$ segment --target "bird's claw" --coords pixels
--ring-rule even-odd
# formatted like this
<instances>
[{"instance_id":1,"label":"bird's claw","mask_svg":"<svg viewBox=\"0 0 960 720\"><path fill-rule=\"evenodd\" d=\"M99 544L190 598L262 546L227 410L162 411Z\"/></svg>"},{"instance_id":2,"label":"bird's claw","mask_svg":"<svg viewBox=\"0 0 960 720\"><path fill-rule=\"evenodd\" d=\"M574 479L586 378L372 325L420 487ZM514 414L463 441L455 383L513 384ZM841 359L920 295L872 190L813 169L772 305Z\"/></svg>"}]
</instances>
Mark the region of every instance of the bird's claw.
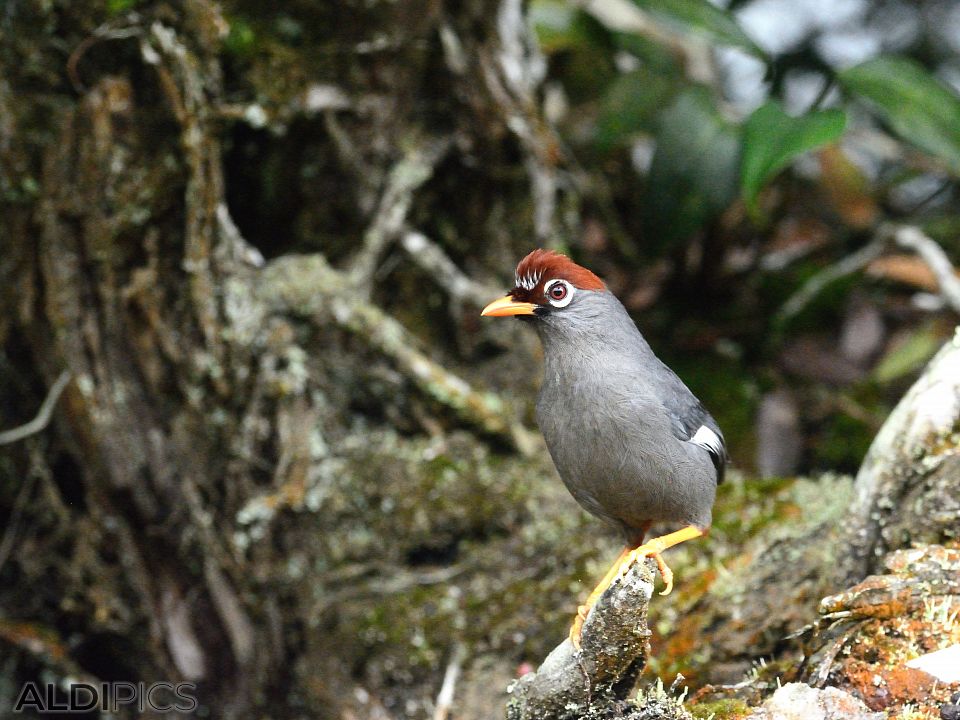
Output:
<instances>
[{"instance_id":1,"label":"bird's claw","mask_svg":"<svg viewBox=\"0 0 960 720\"><path fill-rule=\"evenodd\" d=\"M571 626L569 633L569 638L572 644L578 652L581 648L581 640L582 628L587 616L589 609L586 605L580 605L577 610L577 614Z\"/></svg>"},{"instance_id":2,"label":"bird's claw","mask_svg":"<svg viewBox=\"0 0 960 720\"><path fill-rule=\"evenodd\" d=\"M666 564L659 553L652 556L657 563L659 571L663 579L665 586L659 594L662 596L670 595L673 587L673 574L671 569Z\"/></svg>"}]
</instances>

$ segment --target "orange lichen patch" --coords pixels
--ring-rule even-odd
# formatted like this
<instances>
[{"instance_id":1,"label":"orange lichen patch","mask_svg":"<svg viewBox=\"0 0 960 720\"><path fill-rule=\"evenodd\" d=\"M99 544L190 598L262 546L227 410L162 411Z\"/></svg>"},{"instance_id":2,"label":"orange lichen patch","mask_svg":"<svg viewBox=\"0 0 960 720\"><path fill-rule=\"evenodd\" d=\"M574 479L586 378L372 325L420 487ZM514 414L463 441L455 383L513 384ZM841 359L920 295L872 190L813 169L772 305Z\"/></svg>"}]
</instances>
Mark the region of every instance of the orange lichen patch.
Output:
<instances>
[{"instance_id":1,"label":"orange lichen patch","mask_svg":"<svg viewBox=\"0 0 960 720\"><path fill-rule=\"evenodd\" d=\"M910 572L919 561L940 569L946 570L960 567L960 547L952 547L949 542L946 546L932 545L898 551L889 554L885 559L885 566L894 573L901 573Z\"/></svg>"},{"instance_id":2,"label":"orange lichen patch","mask_svg":"<svg viewBox=\"0 0 960 720\"><path fill-rule=\"evenodd\" d=\"M803 517L804 511L798 505L791 503L784 504L779 513L782 519L799 520Z\"/></svg>"},{"instance_id":3,"label":"orange lichen patch","mask_svg":"<svg viewBox=\"0 0 960 720\"><path fill-rule=\"evenodd\" d=\"M936 711L959 686L945 685L929 674L905 665L908 660L928 652L960 641L960 624L945 625L933 619L922 611L917 611L905 616L868 620L839 656L830 674L831 683L860 697L872 710L895 711L909 704L920 712L931 711L936 718Z\"/></svg>"},{"instance_id":4,"label":"orange lichen patch","mask_svg":"<svg viewBox=\"0 0 960 720\"><path fill-rule=\"evenodd\" d=\"M938 683L936 678L926 672L912 668L901 666L884 673L884 679L888 690L891 697L900 704L906 704L912 702L916 698L929 697L935 693Z\"/></svg>"},{"instance_id":5,"label":"orange lichen patch","mask_svg":"<svg viewBox=\"0 0 960 720\"><path fill-rule=\"evenodd\" d=\"M839 617L841 624L854 621L853 632L844 638L838 652L831 654L828 667L818 670L829 683L858 696L872 709L885 711L892 717L908 706L917 717L938 717L940 707L960 685L948 686L923 671L905 666L912 659L960 642L960 551L947 547L931 545L893 551L884 560L891 574L872 576L843 592L823 599L820 608L825 620Z\"/></svg>"},{"instance_id":6,"label":"orange lichen patch","mask_svg":"<svg viewBox=\"0 0 960 720\"><path fill-rule=\"evenodd\" d=\"M651 641L653 646L658 649L657 657L650 659L650 663L664 682L672 682L679 672L692 684L696 684L696 658L698 643L702 641L703 626L703 617L696 613L684 612L681 607L675 627L671 627L668 633L662 634L653 626ZM690 577L682 577L676 582L683 587L683 608L689 608L707 593L717 577L717 571L711 568Z\"/></svg>"},{"instance_id":7,"label":"orange lichen patch","mask_svg":"<svg viewBox=\"0 0 960 720\"><path fill-rule=\"evenodd\" d=\"M878 669L863 661L856 661L849 664L845 672L848 684L841 687L856 694L873 710L885 710L898 709L908 705L915 707L919 711L936 710L949 699L951 692L950 686L945 686L932 676L922 671L902 666L891 669Z\"/></svg>"},{"instance_id":8,"label":"orange lichen patch","mask_svg":"<svg viewBox=\"0 0 960 720\"><path fill-rule=\"evenodd\" d=\"M35 655L45 655L55 661L60 661L67 657L67 648L53 630L32 623L4 620L0 620L0 638L10 643L18 646Z\"/></svg>"},{"instance_id":9,"label":"orange lichen patch","mask_svg":"<svg viewBox=\"0 0 960 720\"><path fill-rule=\"evenodd\" d=\"M855 617L869 617L890 618L901 615L918 604L920 600L913 598L912 583L887 576L870 576L856 586L835 595L826 597L821 601L820 608L821 613L849 612Z\"/></svg>"},{"instance_id":10,"label":"orange lichen patch","mask_svg":"<svg viewBox=\"0 0 960 720\"><path fill-rule=\"evenodd\" d=\"M691 682L695 684L697 674L695 666L691 666L691 660L695 655L698 641L702 639L702 627L696 616L684 615L679 621L668 636L661 640L660 651L658 659L662 665L660 675L662 679L666 677L675 677L679 672Z\"/></svg>"}]
</instances>

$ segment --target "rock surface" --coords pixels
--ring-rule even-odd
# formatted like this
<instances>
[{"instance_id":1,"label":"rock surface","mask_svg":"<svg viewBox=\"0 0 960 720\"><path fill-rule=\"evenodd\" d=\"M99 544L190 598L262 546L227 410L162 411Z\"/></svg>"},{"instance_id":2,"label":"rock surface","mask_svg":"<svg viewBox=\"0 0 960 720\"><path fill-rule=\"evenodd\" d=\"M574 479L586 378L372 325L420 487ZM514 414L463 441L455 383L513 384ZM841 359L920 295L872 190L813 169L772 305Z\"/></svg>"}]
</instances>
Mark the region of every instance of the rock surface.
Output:
<instances>
[{"instance_id":1,"label":"rock surface","mask_svg":"<svg viewBox=\"0 0 960 720\"><path fill-rule=\"evenodd\" d=\"M819 689L800 683L792 683L782 687L759 709L749 716L748 720L882 720L885 716L882 712L871 712L862 702L848 693L831 687Z\"/></svg>"}]
</instances>

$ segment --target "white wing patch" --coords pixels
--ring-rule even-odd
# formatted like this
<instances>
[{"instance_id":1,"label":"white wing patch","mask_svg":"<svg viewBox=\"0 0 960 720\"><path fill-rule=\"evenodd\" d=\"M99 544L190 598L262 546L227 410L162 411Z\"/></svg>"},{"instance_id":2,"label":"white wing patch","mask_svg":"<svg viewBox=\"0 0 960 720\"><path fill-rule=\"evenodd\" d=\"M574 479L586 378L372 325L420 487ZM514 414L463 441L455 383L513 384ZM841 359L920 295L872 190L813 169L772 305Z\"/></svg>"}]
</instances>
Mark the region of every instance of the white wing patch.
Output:
<instances>
[{"instance_id":1,"label":"white wing patch","mask_svg":"<svg viewBox=\"0 0 960 720\"><path fill-rule=\"evenodd\" d=\"M542 271L538 272L529 272L523 276L517 275L515 277L515 282L516 286L529 291L534 289L540 281L542 275Z\"/></svg>"},{"instance_id":2,"label":"white wing patch","mask_svg":"<svg viewBox=\"0 0 960 720\"><path fill-rule=\"evenodd\" d=\"M717 457L722 458L724 455L723 443L717 433L704 425L700 427L694 435L689 440L689 442L696 444L706 449Z\"/></svg>"}]
</instances>

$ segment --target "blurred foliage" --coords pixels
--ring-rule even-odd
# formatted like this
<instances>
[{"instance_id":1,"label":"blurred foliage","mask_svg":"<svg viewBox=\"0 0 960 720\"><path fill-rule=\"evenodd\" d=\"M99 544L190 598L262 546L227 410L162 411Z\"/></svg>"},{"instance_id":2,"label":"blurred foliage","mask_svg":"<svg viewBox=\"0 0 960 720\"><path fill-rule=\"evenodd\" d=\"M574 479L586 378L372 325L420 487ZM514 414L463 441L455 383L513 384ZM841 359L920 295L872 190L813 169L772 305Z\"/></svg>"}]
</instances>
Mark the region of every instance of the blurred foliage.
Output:
<instances>
[{"instance_id":1,"label":"blurred foliage","mask_svg":"<svg viewBox=\"0 0 960 720\"><path fill-rule=\"evenodd\" d=\"M885 415L955 324L926 261L893 246L841 273L835 270L875 242L885 222L916 224L955 258L960 250L958 42L942 0L913 3L851 0L829 13L809 0L620 0L503 2L500 11L528 7L541 47L502 47L508 24L491 4L394 2L315 3L9 0L1 9L0 192L15 262L0 265L8 304L0 317L7 425L29 417L43 399L42 377L58 357L30 317L53 312L66 283L48 268L36 288L18 281L21 266L80 265L104 285L83 286L91 314L116 331L130 383L100 373L106 402L84 416L112 442L79 432L90 451L44 436L19 456L0 454L0 505L18 533L19 557L0 558L6 614L44 621L0 630L21 640L32 674L41 654L108 656L94 667L146 665L165 652L144 642L156 594L184 592L212 659L232 657L204 588L207 535L226 539L247 564L224 563L259 630L257 666L278 668L277 694L317 708L372 687L396 716L425 716L455 641L496 663L494 676L471 680L476 688L505 687L519 663L541 659L569 622L573 597L600 575L612 540L577 509L544 455L524 459L461 429L456 414L422 393L370 339L333 323L312 331L293 321L248 328L258 343L224 363L237 370L233 391L215 395L203 382L234 377L203 352L195 365L175 360L192 345L191 292L180 273L202 268L177 254L196 189L187 170L196 130L206 143L210 209L223 199L251 253L210 304L244 316L240 279L264 258L316 252L342 270L366 241L393 166L422 135L442 135L451 147L410 202L403 225L431 240L463 275L443 282L394 244L383 250L369 301L423 343L423 354L474 384L529 406L539 370L532 332L482 324L472 303L510 279L512 259L535 242L532 216L544 206L554 221L544 238L602 274L658 351L717 416L736 463L720 493L712 542L674 550L709 573L759 533L845 507L841 483L789 477L821 469L853 473ZM183 128L167 97L191 67L205 77L202 128ZM799 449L796 467L753 478L754 451L781 442ZM181 503L165 466L205 467L203 492ZM165 373L134 422L107 424L135 387ZM261 687L231 661L215 661L217 686ZM105 451L165 467L152 477L99 460ZM90 240L76 259L50 242L60 235ZM517 69L529 73L529 96L503 85ZM183 40L158 66L150 42ZM144 521L155 488L170 513ZM691 641L676 657L710 646L698 634L676 634ZM217 445L240 420L237 448ZM769 399L786 388L775 415L762 414ZM307 487L300 473L305 464L318 469ZM155 575L160 593L137 579ZM174 338L151 351L152 336Z\"/></svg>"},{"instance_id":2,"label":"blurred foliage","mask_svg":"<svg viewBox=\"0 0 960 720\"><path fill-rule=\"evenodd\" d=\"M572 157L592 177L585 208L590 231L575 241L585 262L618 267L610 285L623 298L660 353L708 403L728 435L736 459L748 467L757 436L756 415L763 394L780 386L876 397L869 421L841 403L824 410L816 392L801 392L796 414L805 449L799 471L830 465L855 469L880 418L947 334L954 319L941 303L925 303L921 295L938 289L922 260L888 262L889 247L880 259L831 278L832 267L865 246L889 222L919 225L956 257L960 216L956 189L960 166L960 97L948 81L958 62L950 40L957 27L933 28L944 9L931 1L910 7L865 1L851 4L846 16L826 17L810 3L713 3L706 0L603 0L583 6L552 0L534 0L529 11L548 63L546 108ZM807 299L795 299L808 282L817 288ZM863 51L865 39L880 37L876 47ZM903 40L908 28L927 28Z\"/></svg>"},{"instance_id":3,"label":"blurred foliage","mask_svg":"<svg viewBox=\"0 0 960 720\"><path fill-rule=\"evenodd\" d=\"M654 17L665 21L668 25L700 34L719 44L736 46L763 59L764 53L742 29L731 15L715 5L705 0L633 0L639 7L648 12Z\"/></svg>"},{"instance_id":4,"label":"blurred foliage","mask_svg":"<svg viewBox=\"0 0 960 720\"><path fill-rule=\"evenodd\" d=\"M668 247L688 238L726 208L736 195L736 176L740 152L740 134L738 128L728 123L716 109L705 88L693 87L681 94L673 104L659 114L655 149L648 177L648 235L654 242L654 247Z\"/></svg>"},{"instance_id":5,"label":"blurred foliage","mask_svg":"<svg viewBox=\"0 0 960 720\"><path fill-rule=\"evenodd\" d=\"M911 59L890 56L877 58L839 73L839 80L850 92L867 100L893 131L943 161L955 175L960 173L960 102L955 93L936 80L926 69Z\"/></svg>"}]
</instances>

